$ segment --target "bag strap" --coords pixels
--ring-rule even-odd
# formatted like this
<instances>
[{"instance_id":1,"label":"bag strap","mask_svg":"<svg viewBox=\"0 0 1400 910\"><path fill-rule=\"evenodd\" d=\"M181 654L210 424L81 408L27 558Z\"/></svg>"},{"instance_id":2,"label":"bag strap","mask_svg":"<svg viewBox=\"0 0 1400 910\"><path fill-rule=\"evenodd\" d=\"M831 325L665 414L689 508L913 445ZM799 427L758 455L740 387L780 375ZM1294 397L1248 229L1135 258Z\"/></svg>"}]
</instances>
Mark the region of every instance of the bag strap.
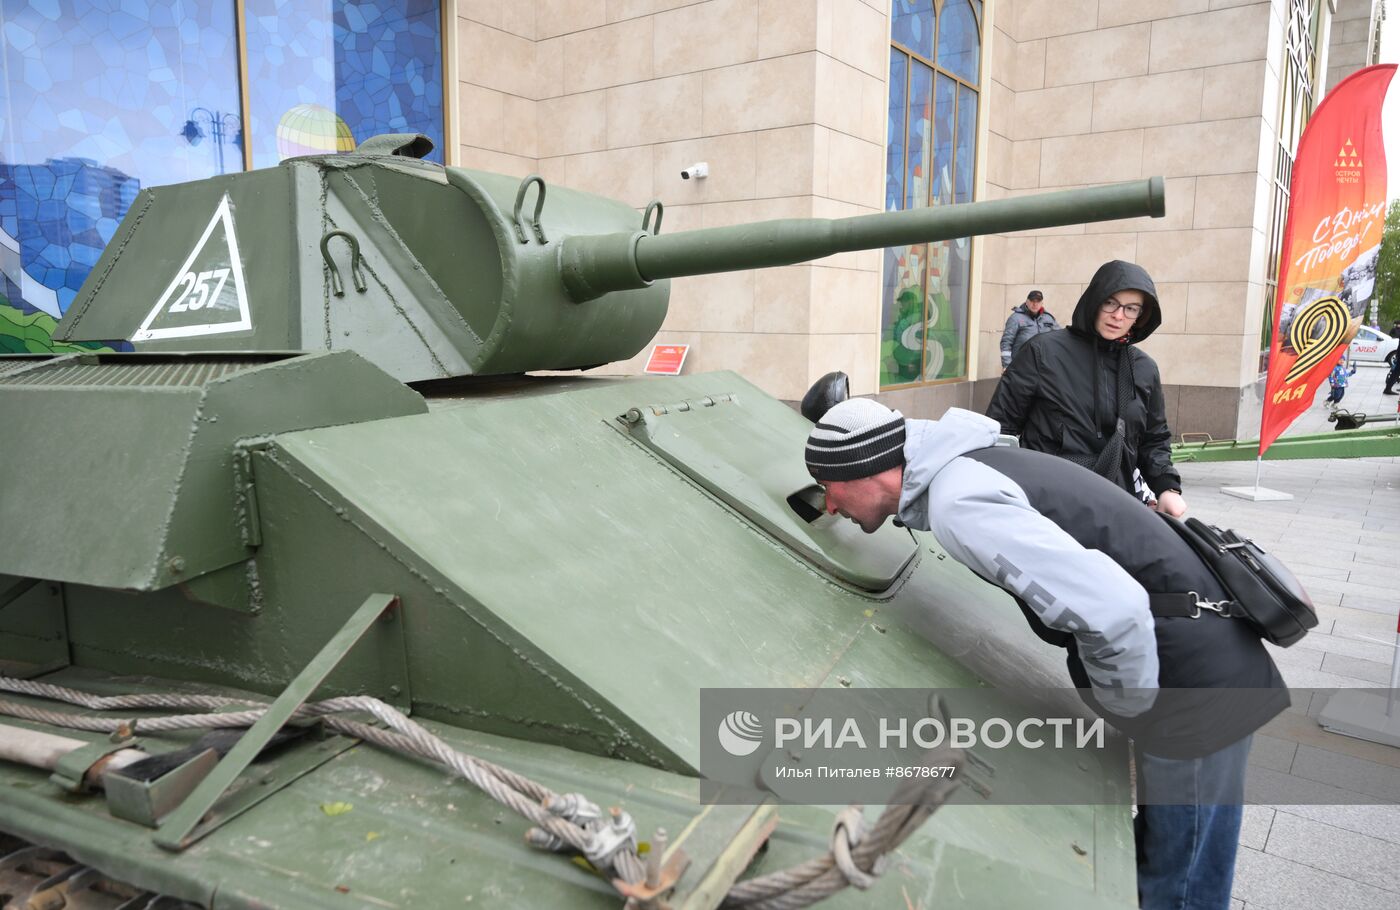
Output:
<instances>
[{"instance_id":1,"label":"bag strap","mask_svg":"<svg viewBox=\"0 0 1400 910\"><path fill-rule=\"evenodd\" d=\"M1239 618L1244 614L1236 609L1234 601L1210 601L1202 598L1195 592L1187 593L1149 593L1149 609L1154 616L1160 618L1183 618L1198 619L1205 612L1214 612L1225 618Z\"/></svg>"}]
</instances>

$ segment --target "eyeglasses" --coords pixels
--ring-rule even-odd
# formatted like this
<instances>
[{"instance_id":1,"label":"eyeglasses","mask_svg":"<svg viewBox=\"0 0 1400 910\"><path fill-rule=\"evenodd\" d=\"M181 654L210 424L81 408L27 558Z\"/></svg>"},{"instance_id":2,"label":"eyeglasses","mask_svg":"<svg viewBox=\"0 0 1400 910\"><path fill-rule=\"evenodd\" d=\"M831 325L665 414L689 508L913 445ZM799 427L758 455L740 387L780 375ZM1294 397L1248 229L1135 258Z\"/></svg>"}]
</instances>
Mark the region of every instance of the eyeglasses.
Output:
<instances>
[{"instance_id":1,"label":"eyeglasses","mask_svg":"<svg viewBox=\"0 0 1400 910\"><path fill-rule=\"evenodd\" d=\"M1103 302L1100 308L1103 313L1109 314L1121 309L1128 318L1135 319L1141 315L1144 307L1140 304L1124 304L1112 299Z\"/></svg>"}]
</instances>

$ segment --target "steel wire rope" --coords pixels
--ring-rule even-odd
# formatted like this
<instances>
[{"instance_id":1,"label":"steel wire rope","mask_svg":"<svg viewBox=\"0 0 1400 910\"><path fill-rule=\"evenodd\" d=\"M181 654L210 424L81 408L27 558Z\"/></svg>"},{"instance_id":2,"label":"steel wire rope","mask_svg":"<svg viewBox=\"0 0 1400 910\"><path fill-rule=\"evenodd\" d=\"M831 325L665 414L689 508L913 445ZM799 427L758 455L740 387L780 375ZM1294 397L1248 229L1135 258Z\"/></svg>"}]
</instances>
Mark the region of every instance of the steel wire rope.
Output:
<instances>
[{"instance_id":1,"label":"steel wire rope","mask_svg":"<svg viewBox=\"0 0 1400 910\"><path fill-rule=\"evenodd\" d=\"M568 799L518 773L455 749L391 706L369 696L347 696L301 705L288 722L320 719L331 729L391 750L424 758L446 766L490 797L593 861L597 858L626 884L645 881L648 871L632 840L602 857L598 852L598 831L585 828L550 810ZM882 872L888 857L943 804L958 784L956 777L923 779L901 791L899 802L888 805L867 835L861 806L850 806L838 813L827 855L733 885L721 906L749 910L799 910L849 887L868 889ZM151 732L252 726L266 711L266 703L250 699L163 693L99 696L66 687L0 676L0 690L68 703L91 710L197 709L212 713L130 718L92 717L0 699L0 713L39 723L94 732ZM354 712L369 714L390 729L335 715ZM954 752L935 759L940 763L961 767L961 754ZM646 907L655 902L629 899L629 906ZM222 709L247 705L259 706L236 711Z\"/></svg>"}]
</instances>

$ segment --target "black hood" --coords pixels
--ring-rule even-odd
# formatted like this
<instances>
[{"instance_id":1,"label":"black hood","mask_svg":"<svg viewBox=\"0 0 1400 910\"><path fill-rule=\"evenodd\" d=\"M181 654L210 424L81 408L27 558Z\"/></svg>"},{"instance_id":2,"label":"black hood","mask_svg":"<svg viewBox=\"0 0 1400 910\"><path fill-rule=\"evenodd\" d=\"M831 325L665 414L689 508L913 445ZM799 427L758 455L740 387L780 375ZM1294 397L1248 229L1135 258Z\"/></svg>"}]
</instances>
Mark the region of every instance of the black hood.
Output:
<instances>
[{"instance_id":1,"label":"black hood","mask_svg":"<svg viewBox=\"0 0 1400 910\"><path fill-rule=\"evenodd\" d=\"M1136 289L1146 294L1146 309L1128 335L1128 342L1135 343L1144 340L1161 325L1162 319L1154 283L1145 270L1136 264L1115 259L1104 264L1097 270L1074 310L1070 328L1077 333L1090 338L1098 338L1095 326L1100 304L1119 290Z\"/></svg>"}]
</instances>

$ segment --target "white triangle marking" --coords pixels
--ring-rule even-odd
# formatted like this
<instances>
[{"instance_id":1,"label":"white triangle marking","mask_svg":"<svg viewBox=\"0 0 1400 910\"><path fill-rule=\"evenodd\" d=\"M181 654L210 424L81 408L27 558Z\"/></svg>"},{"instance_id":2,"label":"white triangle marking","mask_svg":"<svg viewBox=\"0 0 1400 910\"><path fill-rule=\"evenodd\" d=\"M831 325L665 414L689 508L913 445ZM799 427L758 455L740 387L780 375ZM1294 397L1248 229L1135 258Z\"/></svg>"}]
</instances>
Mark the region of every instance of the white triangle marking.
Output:
<instances>
[{"instance_id":1,"label":"white triangle marking","mask_svg":"<svg viewBox=\"0 0 1400 910\"><path fill-rule=\"evenodd\" d=\"M246 294L241 261L233 226L230 197L225 193L211 220L191 252L153 308L130 340L140 341L164 338L190 337L252 329L252 324ZM154 320L162 313L203 249L215 229L222 221L230 259L231 275L241 318L237 321L156 329L149 328Z\"/></svg>"}]
</instances>

